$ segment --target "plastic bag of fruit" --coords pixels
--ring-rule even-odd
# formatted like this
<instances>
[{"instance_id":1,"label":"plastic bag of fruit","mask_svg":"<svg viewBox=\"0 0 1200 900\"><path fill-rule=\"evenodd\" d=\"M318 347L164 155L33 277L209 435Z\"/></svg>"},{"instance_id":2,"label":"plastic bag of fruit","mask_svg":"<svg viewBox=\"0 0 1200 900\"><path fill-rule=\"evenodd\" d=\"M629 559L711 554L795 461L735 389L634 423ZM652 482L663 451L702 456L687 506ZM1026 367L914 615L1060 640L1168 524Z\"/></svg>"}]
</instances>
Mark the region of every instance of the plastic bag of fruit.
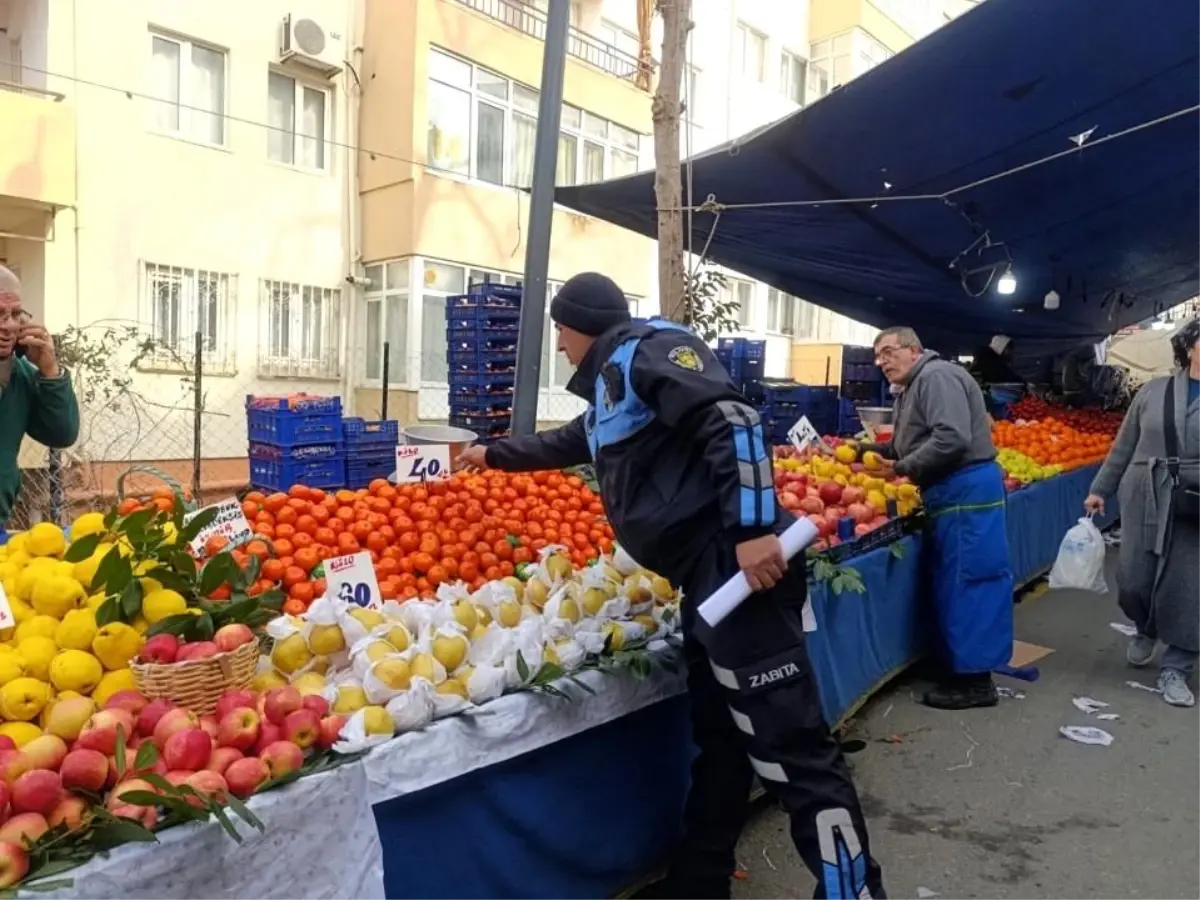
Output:
<instances>
[{"instance_id":1,"label":"plastic bag of fruit","mask_svg":"<svg viewBox=\"0 0 1200 900\"><path fill-rule=\"evenodd\" d=\"M522 686L534 677L543 664L544 654L544 639L542 621L536 618L524 620L512 633L509 650L504 659L507 686L512 689Z\"/></svg>"},{"instance_id":2,"label":"plastic bag of fruit","mask_svg":"<svg viewBox=\"0 0 1200 900\"><path fill-rule=\"evenodd\" d=\"M422 678L415 678L408 689L396 695L387 703L386 708L392 719L396 732L401 733L422 728L435 718L434 687L430 682Z\"/></svg>"},{"instance_id":3,"label":"plastic bag of fruit","mask_svg":"<svg viewBox=\"0 0 1200 900\"><path fill-rule=\"evenodd\" d=\"M1067 588L1106 594L1107 588L1104 573L1106 549L1103 535L1090 517L1084 517L1068 530L1061 543L1058 555L1049 575L1049 585L1051 589Z\"/></svg>"}]
</instances>

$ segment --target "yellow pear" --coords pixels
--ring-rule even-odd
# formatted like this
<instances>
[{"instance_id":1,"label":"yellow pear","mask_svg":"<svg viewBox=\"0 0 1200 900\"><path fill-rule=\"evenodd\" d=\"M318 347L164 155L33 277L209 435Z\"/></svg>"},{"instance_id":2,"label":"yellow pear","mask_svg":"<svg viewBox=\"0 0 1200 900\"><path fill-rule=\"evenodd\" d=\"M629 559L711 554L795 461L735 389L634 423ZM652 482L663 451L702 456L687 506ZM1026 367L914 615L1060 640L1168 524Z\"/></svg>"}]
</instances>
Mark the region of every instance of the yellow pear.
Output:
<instances>
[{"instance_id":1,"label":"yellow pear","mask_svg":"<svg viewBox=\"0 0 1200 900\"><path fill-rule=\"evenodd\" d=\"M411 676L410 667L407 661L399 657L395 657L382 660L371 669L372 675L388 688L395 690L404 690L409 687Z\"/></svg>"},{"instance_id":2,"label":"yellow pear","mask_svg":"<svg viewBox=\"0 0 1200 900\"><path fill-rule=\"evenodd\" d=\"M434 690L440 694L455 695L460 697L465 700L469 699L467 690L465 685L456 678L449 678L437 686Z\"/></svg>"},{"instance_id":3,"label":"yellow pear","mask_svg":"<svg viewBox=\"0 0 1200 900\"><path fill-rule=\"evenodd\" d=\"M512 588L518 601L523 600L525 589L525 583L514 576L509 576L502 579L501 583L506 585Z\"/></svg>"},{"instance_id":4,"label":"yellow pear","mask_svg":"<svg viewBox=\"0 0 1200 900\"><path fill-rule=\"evenodd\" d=\"M434 659L427 653L422 652L416 654L412 659L410 665L411 677L420 677L432 683L436 680L436 675L434 667Z\"/></svg>"},{"instance_id":5,"label":"yellow pear","mask_svg":"<svg viewBox=\"0 0 1200 900\"><path fill-rule=\"evenodd\" d=\"M331 709L332 713L343 714L351 714L365 707L367 703L365 692L361 685L353 684L343 684L338 687L336 697Z\"/></svg>"},{"instance_id":6,"label":"yellow pear","mask_svg":"<svg viewBox=\"0 0 1200 900\"><path fill-rule=\"evenodd\" d=\"M355 607L349 610L349 615L370 631L385 623L384 617L377 611L359 607Z\"/></svg>"},{"instance_id":7,"label":"yellow pear","mask_svg":"<svg viewBox=\"0 0 1200 900\"><path fill-rule=\"evenodd\" d=\"M388 656L397 652L397 650L390 642L380 639L372 642L366 647L365 654L368 660L372 663L376 663Z\"/></svg>"},{"instance_id":8,"label":"yellow pear","mask_svg":"<svg viewBox=\"0 0 1200 900\"><path fill-rule=\"evenodd\" d=\"M535 607L539 611L544 607L549 595L549 590L547 585L538 579L534 579L527 583L525 590L525 599Z\"/></svg>"},{"instance_id":9,"label":"yellow pear","mask_svg":"<svg viewBox=\"0 0 1200 900\"><path fill-rule=\"evenodd\" d=\"M564 556L556 554L547 559L545 565L547 573L555 580L564 579L568 578L573 570L570 561Z\"/></svg>"},{"instance_id":10,"label":"yellow pear","mask_svg":"<svg viewBox=\"0 0 1200 900\"><path fill-rule=\"evenodd\" d=\"M345 648L345 639L340 625L314 625L308 637L308 648L316 655L329 655L337 653Z\"/></svg>"},{"instance_id":11,"label":"yellow pear","mask_svg":"<svg viewBox=\"0 0 1200 900\"><path fill-rule=\"evenodd\" d=\"M460 599L454 603L451 610L453 619L469 632L473 630L478 621L478 616L474 606L468 599Z\"/></svg>"},{"instance_id":12,"label":"yellow pear","mask_svg":"<svg viewBox=\"0 0 1200 900\"><path fill-rule=\"evenodd\" d=\"M390 644L398 651L402 652L408 649L412 641L411 634L405 625L401 623L397 623L390 628L385 636L386 641Z\"/></svg>"},{"instance_id":13,"label":"yellow pear","mask_svg":"<svg viewBox=\"0 0 1200 900\"><path fill-rule=\"evenodd\" d=\"M484 607L476 604L475 609L477 617L479 623L486 626L492 621L491 613Z\"/></svg>"},{"instance_id":14,"label":"yellow pear","mask_svg":"<svg viewBox=\"0 0 1200 900\"><path fill-rule=\"evenodd\" d=\"M559 616L564 619L573 623L577 623L580 618L580 610L579 605L574 598L567 596L560 602L559 609Z\"/></svg>"},{"instance_id":15,"label":"yellow pear","mask_svg":"<svg viewBox=\"0 0 1200 900\"><path fill-rule=\"evenodd\" d=\"M585 590L582 601L583 611L590 616L594 616L598 614L603 606L609 598L602 589L596 587L592 587Z\"/></svg>"},{"instance_id":16,"label":"yellow pear","mask_svg":"<svg viewBox=\"0 0 1200 900\"><path fill-rule=\"evenodd\" d=\"M667 600L673 597L674 591L669 581L665 578L656 574L651 580L651 590L656 597L662 600Z\"/></svg>"},{"instance_id":17,"label":"yellow pear","mask_svg":"<svg viewBox=\"0 0 1200 900\"><path fill-rule=\"evenodd\" d=\"M522 609L521 605L517 600L505 599L498 604L496 612L498 622L502 627L509 628L515 627L521 621L522 615Z\"/></svg>"},{"instance_id":18,"label":"yellow pear","mask_svg":"<svg viewBox=\"0 0 1200 900\"><path fill-rule=\"evenodd\" d=\"M381 706L367 706L364 710L364 725L367 735L383 734L390 735L394 734L394 723L386 709Z\"/></svg>"},{"instance_id":19,"label":"yellow pear","mask_svg":"<svg viewBox=\"0 0 1200 900\"><path fill-rule=\"evenodd\" d=\"M469 641L463 636L458 634L450 635L439 634L433 639L432 652L433 657L444 666L447 671L452 671L462 664L466 657L469 650Z\"/></svg>"}]
</instances>

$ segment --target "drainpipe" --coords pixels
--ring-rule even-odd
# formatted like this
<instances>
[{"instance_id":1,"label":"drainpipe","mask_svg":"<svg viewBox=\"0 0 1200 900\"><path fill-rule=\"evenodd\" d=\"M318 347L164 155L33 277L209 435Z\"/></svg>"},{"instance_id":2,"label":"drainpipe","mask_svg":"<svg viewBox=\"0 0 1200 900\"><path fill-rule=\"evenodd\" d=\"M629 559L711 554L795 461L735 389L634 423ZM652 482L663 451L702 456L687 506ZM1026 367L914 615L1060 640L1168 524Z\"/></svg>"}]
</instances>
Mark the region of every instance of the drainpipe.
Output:
<instances>
[{"instance_id":1,"label":"drainpipe","mask_svg":"<svg viewBox=\"0 0 1200 900\"><path fill-rule=\"evenodd\" d=\"M361 277L361 239L358 140L362 84L359 79L363 50L361 42L365 29L365 0L349 0L347 12L348 55L347 70L344 74L346 103L341 138L343 158L344 181L342 234L346 305L342 318L344 326L341 389L348 413L355 413L355 370L357 327L362 292Z\"/></svg>"}]
</instances>

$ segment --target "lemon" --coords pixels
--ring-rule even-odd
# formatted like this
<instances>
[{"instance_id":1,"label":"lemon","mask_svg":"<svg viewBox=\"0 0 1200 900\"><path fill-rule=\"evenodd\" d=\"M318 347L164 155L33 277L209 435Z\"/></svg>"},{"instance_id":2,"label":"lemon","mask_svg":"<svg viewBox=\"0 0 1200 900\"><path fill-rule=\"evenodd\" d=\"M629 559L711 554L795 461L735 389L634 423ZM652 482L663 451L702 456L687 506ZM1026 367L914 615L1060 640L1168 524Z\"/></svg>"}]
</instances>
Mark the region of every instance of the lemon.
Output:
<instances>
[{"instance_id":1,"label":"lemon","mask_svg":"<svg viewBox=\"0 0 1200 900\"><path fill-rule=\"evenodd\" d=\"M112 695L121 691L138 690L137 685L133 672L128 668L121 668L104 673L90 694L97 706L103 708Z\"/></svg>"},{"instance_id":2,"label":"lemon","mask_svg":"<svg viewBox=\"0 0 1200 900\"><path fill-rule=\"evenodd\" d=\"M27 721L11 721L0 724L0 736L11 738L18 748L44 733L41 728Z\"/></svg>"},{"instance_id":3,"label":"lemon","mask_svg":"<svg viewBox=\"0 0 1200 900\"><path fill-rule=\"evenodd\" d=\"M11 721L28 721L34 719L50 699L50 686L44 682L32 677L23 676L15 679L0 687L0 715Z\"/></svg>"},{"instance_id":4,"label":"lemon","mask_svg":"<svg viewBox=\"0 0 1200 900\"><path fill-rule=\"evenodd\" d=\"M61 528L52 523L42 522L32 527L26 534L25 548L31 556L40 557L61 557L65 551L66 547L65 536Z\"/></svg>"},{"instance_id":5,"label":"lemon","mask_svg":"<svg viewBox=\"0 0 1200 900\"><path fill-rule=\"evenodd\" d=\"M273 670L267 670L254 676L250 684L250 689L258 692L263 693L274 688L286 686L288 682L286 678L278 672Z\"/></svg>"},{"instance_id":6,"label":"lemon","mask_svg":"<svg viewBox=\"0 0 1200 900\"><path fill-rule=\"evenodd\" d=\"M17 644L17 655L24 661L26 674L43 681L48 680L50 664L59 649L52 638L35 636L26 638Z\"/></svg>"},{"instance_id":7,"label":"lemon","mask_svg":"<svg viewBox=\"0 0 1200 900\"><path fill-rule=\"evenodd\" d=\"M308 637L308 648L314 655L329 655L339 652L345 648L345 639L340 626L336 625L314 625Z\"/></svg>"},{"instance_id":8,"label":"lemon","mask_svg":"<svg viewBox=\"0 0 1200 900\"><path fill-rule=\"evenodd\" d=\"M335 700L331 708L333 713L342 714L351 714L365 707L367 703L365 692L361 685L351 684L343 684L338 687Z\"/></svg>"},{"instance_id":9,"label":"lemon","mask_svg":"<svg viewBox=\"0 0 1200 900\"><path fill-rule=\"evenodd\" d=\"M89 512L80 516L73 521L70 527L70 534L73 541L94 534L104 532L104 514L99 512Z\"/></svg>"},{"instance_id":10,"label":"lemon","mask_svg":"<svg viewBox=\"0 0 1200 900\"><path fill-rule=\"evenodd\" d=\"M90 557L75 564L73 568L73 577L86 588L90 588L100 564L113 545L108 543L100 543Z\"/></svg>"},{"instance_id":11,"label":"lemon","mask_svg":"<svg viewBox=\"0 0 1200 900\"><path fill-rule=\"evenodd\" d=\"M142 614L147 621L152 624L173 615L183 614L187 609L187 603L183 596L176 591L165 589L158 589L146 594L142 603Z\"/></svg>"},{"instance_id":12,"label":"lemon","mask_svg":"<svg viewBox=\"0 0 1200 900\"><path fill-rule=\"evenodd\" d=\"M69 611L83 606L87 596L80 584L71 577L67 577L60 574L55 574L40 579L32 589L31 601L34 611L60 619Z\"/></svg>"},{"instance_id":13,"label":"lemon","mask_svg":"<svg viewBox=\"0 0 1200 900\"><path fill-rule=\"evenodd\" d=\"M313 656L306 643L302 634L295 633L276 643L272 651L271 660L276 669L285 674L289 675L306 666L311 660Z\"/></svg>"},{"instance_id":14,"label":"lemon","mask_svg":"<svg viewBox=\"0 0 1200 900\"><path fill-rule=\"evenodd\" d=\"M53 635L55 642L60 649L71 650L90 651L92 643L98 630L94 614L89 608L73 610L67 613L57 627Z\"/></svg>"},{"instance_id":15,"label":"lemon","mask_svg":"<svg viewBox=\"0 0 1200 900\"><path fill-rule=\"evenodd\" d=\"M379 734L392 735L394 731L394 723L386 709L382 706L372 705L364 708L364 726L367 735Z\"/></svg>"},{"instance_id":16,"label":"lemon","mask_svg":"<svg viewBox=\"0 0 1200 900\"><path fill-rule=\"evenodd\" d=\"M50 666L50 680L56 689L62 691L70 690L88 694L96 688L104 673L101 663L95 656L82 650L68 649L59 652L52 660Z\"/></svg>"},{"instance_id":17,"label":"lemon","mask_svg":"<svg viewBox=\"0 0 1200 900\"><path fill-rule=\"evenodd\" d=\"M17 653L4 653L0 655L0 686L25 675L25 662Z\"/></svg>"},{"instance_id":18,"label":"lemon","mask_svg":"<svg viewBox=\"0 0 1200 900\"><path fill-rule=\"evenodd\" d=\"M107 670L114 671L125 668L142 646L142 637L134 628L125 623L113 622L100 628L92 644L92 651Z\"/></svg>"}]
</instances>

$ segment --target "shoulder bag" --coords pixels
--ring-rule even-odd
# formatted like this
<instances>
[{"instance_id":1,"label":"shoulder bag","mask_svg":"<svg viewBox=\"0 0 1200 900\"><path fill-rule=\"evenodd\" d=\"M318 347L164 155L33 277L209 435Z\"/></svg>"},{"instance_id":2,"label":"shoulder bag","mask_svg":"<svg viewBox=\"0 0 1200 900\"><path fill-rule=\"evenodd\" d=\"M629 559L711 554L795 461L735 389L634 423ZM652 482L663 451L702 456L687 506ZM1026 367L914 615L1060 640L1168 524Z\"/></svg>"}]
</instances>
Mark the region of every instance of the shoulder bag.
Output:
<instances>
[{"instance_id":1,"label":"shoulder bag","mask_svg":"<svg viewBox=\"0 0 1200 900\"><path fill-rule=\"evenodd\" d=\"M1175 419L1175 377L1168 380L1164 396L1163 422L1168 468L1172 491L1171 501L1173 513L1176 518L1194 522L1200 521L1200 492L1188 488L1181 483L1180 472L1179 442Z\"/></svg>"}]
</instances>

